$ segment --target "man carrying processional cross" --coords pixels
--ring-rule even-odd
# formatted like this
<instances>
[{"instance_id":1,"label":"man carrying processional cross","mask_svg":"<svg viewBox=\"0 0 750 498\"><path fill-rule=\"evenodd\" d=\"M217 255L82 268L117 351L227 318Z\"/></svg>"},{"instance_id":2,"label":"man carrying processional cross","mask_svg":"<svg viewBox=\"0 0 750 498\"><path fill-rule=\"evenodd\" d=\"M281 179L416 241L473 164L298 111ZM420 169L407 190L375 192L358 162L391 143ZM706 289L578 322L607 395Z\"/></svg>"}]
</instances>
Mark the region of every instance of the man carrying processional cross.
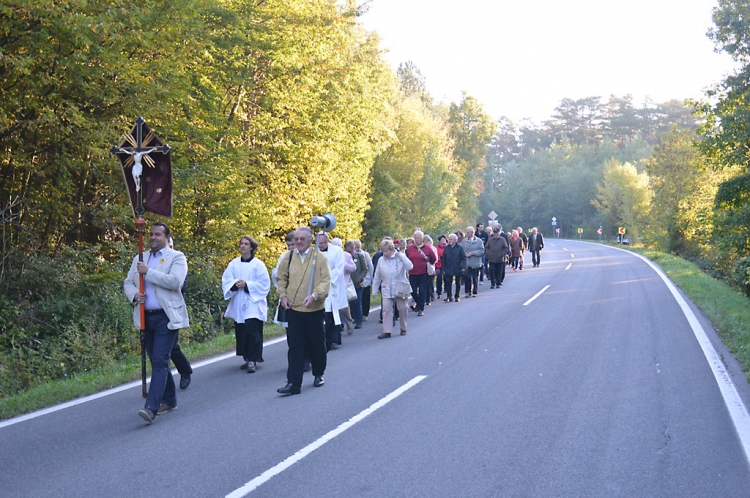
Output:
<instances>
[{"instance_id":1,"label":"man carrying processional cross","mask_svg":"<svg viewBox=\"0 0 750 498\"><path fill-rule=\"evenodd\" d=\"M171 180L170 147L161 143L157 136L149 130L143 118L139 117L131 132L119 147L114 147L109 151L119 157L124 172L131 166L131 175L124 174L133 207L139 236L139 254L134 258L124 283L124 293L134 306L133 324L141 333L142 383L146 406L137 413L151 425L157 415L166 413L177 408L175 383L169 368L170 353L178 338L179 329L189 325L188 315L181 289L187 275L187 263L184 253L169 248L170 230L166 223L158 222L152 223L148 235L149 251L143 252L143 234L146 223L143 217L146 210L162 216L172 216L172 184ZM152 367L151 383L146 396L145 381L145 355L147 351ZM143 162L149 167L143 170Z\"/></svg>"}]
</instances>

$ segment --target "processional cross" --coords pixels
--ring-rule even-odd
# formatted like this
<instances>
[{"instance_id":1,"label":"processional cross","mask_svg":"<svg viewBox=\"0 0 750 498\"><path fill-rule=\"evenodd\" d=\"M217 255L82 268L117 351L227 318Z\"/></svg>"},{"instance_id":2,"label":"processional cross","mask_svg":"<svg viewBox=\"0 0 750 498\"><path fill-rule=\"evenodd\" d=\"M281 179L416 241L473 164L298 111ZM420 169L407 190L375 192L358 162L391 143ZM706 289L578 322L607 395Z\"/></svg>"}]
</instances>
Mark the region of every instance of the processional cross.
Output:
<instances>
[{"instance_id":1,"label":"processional cross","mask_svg":"<svg viewBox=\"0 0 750 498\"><path fill-rule=\"evenodd\" d=\"M138 117L130 133L126 133L121 144L110 149L110 153L119 157L123 172L131 167L132 185L129 178L125 175L126 184L136 219L135 223L138 234L139 261L143 262L143 238L145 227L144 212L148 210L159 215L170 217L172 213L172 185L170 155L171 147L161 142L154 132L149 129L143 117ZM140 324L142 395L146 397L145 310L145 303L139 303ZM146 184L150 183L148 199L144 199L142 179L146 177ZM139 275L139 293L145 294L144 275ZM164 155L155 161L149 154L159 151ZM144 161L149 168L148 174L142 169Z\"/></svg>"}]
</instances>

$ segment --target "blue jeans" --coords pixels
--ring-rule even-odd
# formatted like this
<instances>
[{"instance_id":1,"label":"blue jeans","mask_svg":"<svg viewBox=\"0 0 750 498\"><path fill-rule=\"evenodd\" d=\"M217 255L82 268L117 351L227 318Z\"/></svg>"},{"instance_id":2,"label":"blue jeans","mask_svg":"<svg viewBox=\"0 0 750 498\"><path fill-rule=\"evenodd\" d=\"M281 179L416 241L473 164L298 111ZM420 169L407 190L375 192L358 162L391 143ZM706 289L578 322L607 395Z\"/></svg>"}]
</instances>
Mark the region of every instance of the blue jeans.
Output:
<instances>
[{"instance_id":1,"label":"blue jeans","mask_svg":"<svg viewBox=\"0 0 750 498\"><path fill-rule=\"evenodd\" d=\"M146 348L152 367L152 373L145 406L156 414L161 403L172 406L176 404L176 394L175 385L169 365L171 351L177 339L179 330L172 330L168 328L169 319L163 311L151 314L146 313Z\"/></svg>"},{"instance_id":2,"label":"blue jeans","mask_svg":"<svg viewBox=\"0 0 750 498\"><path fill-rule=\"evenodd\" d=\"M357 297L355 300L349 301L349 305L351 312L352 318L356 325L361 325L363 321L362 299L364 288L357 286L355 286Z\"/></svg>"}]
</instances>

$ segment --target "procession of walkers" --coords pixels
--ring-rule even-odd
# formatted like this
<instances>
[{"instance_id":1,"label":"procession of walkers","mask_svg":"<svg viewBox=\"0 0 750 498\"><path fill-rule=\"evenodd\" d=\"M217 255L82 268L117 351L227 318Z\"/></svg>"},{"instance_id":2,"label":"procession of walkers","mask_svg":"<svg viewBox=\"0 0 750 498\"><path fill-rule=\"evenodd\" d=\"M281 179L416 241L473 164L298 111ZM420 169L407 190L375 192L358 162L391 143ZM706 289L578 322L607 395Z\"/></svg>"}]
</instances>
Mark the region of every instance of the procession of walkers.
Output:
<instances>
[{"instance_id":1,"label":"procession of walkers","mask_svg":"<svg viewBox=\"0 0 750 498\"><path fill-rule=\"evenodd\" d=\"M274 322L285 326L288 346L286 384L276 391L283 396L300 394L304 372L312 370L314 388L323 386L328 352L342 345L343 330L350 336L368 320L371 297L382 296L379 322L383 324L377 339L391 338L398 323L398 335L407 335L409 313L424 317L426 307L438 302L460 303L462 295L466 299L477 297L486 277L492 290L503 285L508 265L515 272L523 270L524 252L531 251L533 267L541 266L540 253L544 246L544 239L535 227L527 238L520 227L506 234L498 223L488 228L479 224L453 233L437 235L437 244L418 227L406 238L384 237L371 258L359 240L342 241L322 231L316 235L304 226L286 235L287 250L279 258L270 276L264 263L256 257L259 245L253 237L243 236L238 242L239 255L229 263L222 277L221 291L228 304L224 317L233 319L236 339L236 354L243 359L239 369L254 374L263 362L263 326L268 317L267 297L272 284L277 288L278 306L272 314ZM177 408L175 384L167 364L177 348L178 330L189 323L182 293L188 272L184 255L167 244L171 232L164 223L154 223L149 234L150 250L134 259L124 285L125 294L134 306L134 325L139 328L144 319L145 342L153 373L145 407L137 413L150 424L156 417ZM190 370L181 371L180 388L185 389L190 383Z\"/></svg>"}]
</instances>

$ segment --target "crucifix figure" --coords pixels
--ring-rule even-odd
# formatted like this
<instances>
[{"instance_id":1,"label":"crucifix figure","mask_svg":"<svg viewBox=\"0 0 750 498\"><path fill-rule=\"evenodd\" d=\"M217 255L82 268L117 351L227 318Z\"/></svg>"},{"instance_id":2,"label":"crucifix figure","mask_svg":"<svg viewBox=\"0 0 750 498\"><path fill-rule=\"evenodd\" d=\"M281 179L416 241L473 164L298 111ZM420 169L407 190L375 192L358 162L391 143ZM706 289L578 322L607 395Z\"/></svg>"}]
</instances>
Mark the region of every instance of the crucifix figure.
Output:
<instances>
[{"instance_id":1,"label":"crucifix figure","mask_svg":"<svg viewBox=\"0 0 750 498\"><path fill-rule=\"evenodd\" d=\"M132 156L134 163L132 167L132 174L135 184L136 191L140 191L141 187L141 178L143 170L142 165L142 157L158 149L154 147L140 151L132 150L127 150L121 147L112 148L113 152L116 148L118 153L123 153Z\"/></svg>"}]
</instances>

